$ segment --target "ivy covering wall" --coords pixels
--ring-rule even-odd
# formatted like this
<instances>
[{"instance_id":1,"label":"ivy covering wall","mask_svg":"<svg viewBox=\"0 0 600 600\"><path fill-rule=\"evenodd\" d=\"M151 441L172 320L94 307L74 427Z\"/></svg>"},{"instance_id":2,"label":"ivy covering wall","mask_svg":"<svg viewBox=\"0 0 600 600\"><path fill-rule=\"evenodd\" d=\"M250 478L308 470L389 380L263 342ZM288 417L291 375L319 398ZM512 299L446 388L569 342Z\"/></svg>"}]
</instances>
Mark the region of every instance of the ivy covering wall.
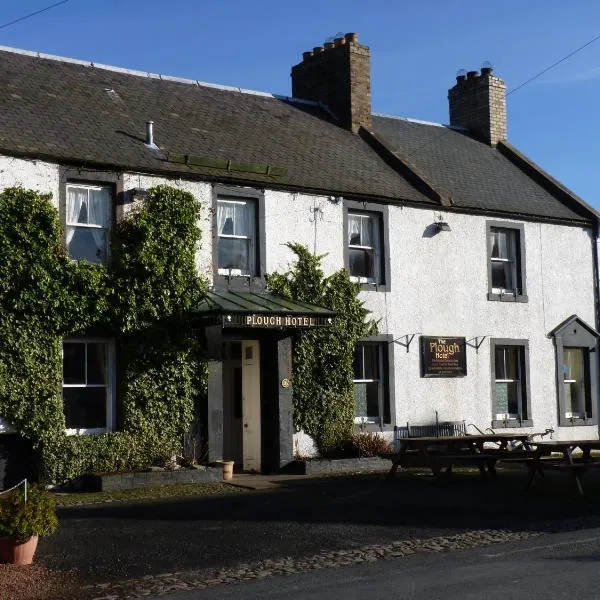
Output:
<instances>
[{"instance_id":1,"label":"ivy covering wall","mask_svg":"<svg viewBox=\"0 0 600 600\"><path fill-rule=\"evenodd\" d=\"M206 379L205 363L190 311L203 297L207 284L196 276L195 252L200 242L199 218L200 204L191 194L163 185L150 190L144 202L116 226L111 246L111 263L106 267L68 259L58 214L49 197L16 187L0 192L0 390L0 414L31 442L39 459L40 477L45 481L60 482L86 472L102 472L143 468L167 458L180 451L182 437L192 422L195 402L203 392ZM62 338L91 335L115 339L118 359L117 411L119 431L90 436L66 436L62 400Z\"/></svg>"},{"instance_id":2,"label":"ivy covering wall","mask_svg":"<svg viewBox=\"0 0 600 600\"><path fill-rule=\"evenodd\" d=\"M297 260L288 272L268 275L267 282L271 291L284 297L321 306L338 312L335 324L332 328L313 329L302 332L295 341L293 351L294 427L312 436L322 454L327 454L341 442L351 436L354 426L353 358L357 342L362 338L377 333L376 323L368 318L368 311L358 297L360 285L351 281L346 270L342 269L327 277L321 267L322 256L313 255L305 245L291 243L287 246L295 253Z\"/></svg>"}]
</instances>

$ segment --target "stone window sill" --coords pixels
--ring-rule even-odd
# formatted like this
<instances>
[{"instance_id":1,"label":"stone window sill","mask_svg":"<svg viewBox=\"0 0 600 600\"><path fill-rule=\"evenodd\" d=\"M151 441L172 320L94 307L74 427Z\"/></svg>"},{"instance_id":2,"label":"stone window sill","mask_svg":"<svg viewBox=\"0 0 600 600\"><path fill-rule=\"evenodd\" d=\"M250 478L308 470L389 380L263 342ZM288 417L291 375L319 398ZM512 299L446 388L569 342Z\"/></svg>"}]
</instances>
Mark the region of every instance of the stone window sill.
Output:
<instances>
[{"instance_id":1,"label":"stone window sill","mask_svg":"<svg viewBox=\"0 0 600 600\"><path fill-rule=\"evenodd\" d=\"M495 429L504 428L508 429L526 427L533 427L533 420L529 419L520 421L515 419L515 420L502 421L496 420L492 420L492 428Z\"/></svg>"},{"instance_id":2,"label":"stone window sill","mask_svg":"<svg viewBox=\"0 0 600 600\"><path fill-rule=\"evenodd\" d=\"M499 294L490 292L487 295L487 299L490 301L506 302L511 303L528 303L528 295Z\"/></svg>"}]
</instances>

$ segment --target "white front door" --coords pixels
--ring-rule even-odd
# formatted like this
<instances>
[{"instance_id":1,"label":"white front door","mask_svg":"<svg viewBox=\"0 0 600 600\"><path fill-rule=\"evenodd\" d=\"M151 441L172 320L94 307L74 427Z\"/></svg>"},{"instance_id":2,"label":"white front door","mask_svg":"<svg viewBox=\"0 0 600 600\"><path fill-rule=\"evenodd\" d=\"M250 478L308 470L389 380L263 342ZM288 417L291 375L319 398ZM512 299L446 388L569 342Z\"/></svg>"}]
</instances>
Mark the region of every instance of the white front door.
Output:
<instances>
[{"instance_id":1,"label":"white front door","mask_svg":"<svg viewBox=\"0 0 600 600\"><path fill-rule=\"evenodd\" d=\"M260 385L260 348L258 340L244 340L242 344L242 411L243 433L243 470L261 472L261 430Z\"/></svg>"}]
</instances>

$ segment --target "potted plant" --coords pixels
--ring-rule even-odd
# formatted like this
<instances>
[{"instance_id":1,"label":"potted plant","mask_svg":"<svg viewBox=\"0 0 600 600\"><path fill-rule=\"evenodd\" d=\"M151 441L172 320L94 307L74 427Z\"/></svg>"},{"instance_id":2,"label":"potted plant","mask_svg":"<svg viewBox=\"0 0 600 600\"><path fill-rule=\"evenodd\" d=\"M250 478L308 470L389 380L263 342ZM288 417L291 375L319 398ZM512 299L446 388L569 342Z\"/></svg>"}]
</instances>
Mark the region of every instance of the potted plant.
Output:
<instances>
[{"instance_id":1,"label":"potted plant","mask_svg":"<svg viewBox=\"0 0 600 600\"><path fill-rule=\"evenodd\" d=\"M56 531L58 524L55 499L46 491L36 486L30 486L25 497L25 490L21 488L12 492L5 497L0 497L0 562L19 564L31 564L37 545L39 536L47 536L52 534Z\"/></svg>"}]
</instances>

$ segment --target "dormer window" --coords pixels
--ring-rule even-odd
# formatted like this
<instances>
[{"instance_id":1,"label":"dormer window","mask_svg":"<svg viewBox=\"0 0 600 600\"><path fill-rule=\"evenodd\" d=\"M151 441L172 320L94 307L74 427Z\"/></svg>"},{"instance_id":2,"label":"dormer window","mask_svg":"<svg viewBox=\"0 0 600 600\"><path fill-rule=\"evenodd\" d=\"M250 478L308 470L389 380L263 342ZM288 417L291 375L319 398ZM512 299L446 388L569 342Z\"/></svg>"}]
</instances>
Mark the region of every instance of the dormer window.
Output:
<instances>
[{"instance_id":1,"label":"dormer window","mask_svg":"<svg viewBox=\"0 0 600 600\"><path fill-rule=\"evenodd\" d=\"M598 397L598 374L596 353L598 346L598 333L574 314L552 331L550 335L554 340L556 350L558 410L558 422L559 426L586 425L593 425L597 423Z\"/></svg>"}]
</instances>

